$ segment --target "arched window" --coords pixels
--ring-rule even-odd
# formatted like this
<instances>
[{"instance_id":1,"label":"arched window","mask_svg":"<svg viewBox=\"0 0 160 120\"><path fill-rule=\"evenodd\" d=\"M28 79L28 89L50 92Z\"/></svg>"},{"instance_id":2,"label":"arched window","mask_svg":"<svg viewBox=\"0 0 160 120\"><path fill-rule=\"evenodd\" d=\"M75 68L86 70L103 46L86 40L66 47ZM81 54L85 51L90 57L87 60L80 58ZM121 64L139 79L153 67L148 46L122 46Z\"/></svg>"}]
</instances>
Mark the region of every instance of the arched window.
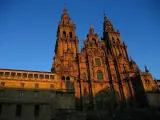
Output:
<instances>
[{"instance_id":1,"label":"arched window","mask_svg":"<svg viewBox=\"0 0 160 120\"><path fill-rule=\"evenodd\" d=\"M117 38L117 40L120 44L121 43L120 39Z\"/></svg>"},{"instance_id":2,"label":"arched window","mask_svg":"<svg viewBox=\"0 0 160 120\"><path fill-rule=\"evenodd\" d=\"M103 80L103 74L101 70L98 70L97 73L97 79L99 80Z\"/></svg>"},{"instance_id":3,"label":"arched window","mask_svg":"<svg viewBox=\"0 0 160 120\"><path fill-rule=\"evenodd\" d=\"M63 36L66 37L66 33L67 32L63 31Z\"/></svg>"},{"instance_id":4,"label":"arched window","mask_svg":"<svg viewBox=\"0 0 160 120\"><path fill-rule=\"evenodd\" d=\"M86 80L86 73L84 71L82 74L82 79Z\"/></svg>"},{"instance_id":5,"label":"arched window","mask_svg":"<svg viewBox=\"0 0 160 120\"><path fill-rule=\"evenodd\" d=\"M96 44L96 39L94 38L92 38L93 43Z\"/></svg>"},{"instance_id":6,"label":"arched window","mask_svg":"<svg viewBox=\"0 0 160 120\"><path fill-rule=\"evenodd\" d=\"M72 32L69 32L69 35L71 39L72 37Z\"/></svg>"},{"instance_id":7,"label":"arched window","mask_svg":"<svg viewBox=\"0 0 160 120\"><path fill-rule=\"evenodd\" d=\"M115 39L113 37L112 40L113 44L115 44Z\"/></svg>"},{"instance_id":8,"label":"arched window","mask_svg":"<svg viewBox=\"0 0 160 120\"><path fill-rule=\"evenodd\" d=\"M68 76L67 75L66 80L70 80L70 77Z\"/></svg>"},{"instance_id":9,"label":"arched window","mask_svg":"<svg viewBox=\"0 0 160 120\"><path fill-rule=\"evenodd\" d=\"M101 66L101 59L99 58L95 58L95 61L96 65Z\"/></svg>"},{"instance_id":10,"label":"arched window","mask_svg":"<svg viewBox=\"0 0 160 120\"><path fill-rule=\"evenodd\" d=\"M65 80L65 76L62 76L61 80Z\"/></svg>"},{"instance_id":11,"label":"arched window","mask_svg":"<svg viewBox=\"0 0 160 120\"><path fill-rule=\"evenodd\" d=\"M145 79L145 83L147 87L151 84L150 83L149 79Z\"/></svg>"}]
</instances>

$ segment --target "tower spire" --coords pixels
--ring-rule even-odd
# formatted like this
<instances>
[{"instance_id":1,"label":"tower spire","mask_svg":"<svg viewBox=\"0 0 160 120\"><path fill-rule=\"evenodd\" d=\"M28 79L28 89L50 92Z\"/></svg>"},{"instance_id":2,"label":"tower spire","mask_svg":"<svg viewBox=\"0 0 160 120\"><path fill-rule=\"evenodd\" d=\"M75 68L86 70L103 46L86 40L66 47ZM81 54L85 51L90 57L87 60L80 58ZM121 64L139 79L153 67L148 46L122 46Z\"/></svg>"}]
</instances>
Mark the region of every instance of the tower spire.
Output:
<instances>
[{"instance_id":1,"label":"tower spire","mask_svg":"<svg viewBox=\"0 0 160 120\"><path fill-rule=\"evenodd\" d=\"M67 13L67 7L65 2L64 6L63 13Z\"/></svg>"},{"instance_id":2,"label":"tower spire","mask_svg":"<svg viewBox=\"0 0 160 120\"><path fill-rule=\"evenodd\" d=\"M68 13L67 12L66 3L64 6L63 12L61 16L61 19L58 25L57 33L57 37L55 51L54 63L52 65L52 72L53 70L60 75L64 74L68 74L68 71L72 72L71 71L74 69L74 71L77 67L75 62L77 57L78 49L78 39L76 35L76 25L72 22ZM76 68L73 68L74 67L70 64L72 63L74 64ZM69 62L66 62L67 61Z\"/></svg>"},{"instance_id":3,"label":"tower spire","mask_svg":"<svg viewBox=\"0 0 160 120\"><path fill-rule=\"evenodd\" d=\"M109 20L108 19L106 15L105 14L104 12L104 22L103 26L104 24L103 28L104 26L104 31L107 32L114 32L115 31L113 26Z\"/></svg>"},{"instance_id":4,"label":"tower spire","mask_svg":"<svg viewBox=\"0 0 160 120\"><path fill-rule=\"evenodd\" d=\"M90 23L90 29L89 30L90 34L94 34L94 29Z\"/></svg>"},{"instance_id":5,"label":"tower spire","mask_svg":"<svg viewBox=\"0 0 160 120\"><path fill-rule=\"evenodd\" d=\"M130 55L130 61L133 61L132 57Z\"/></svg>"},{"instance_id":6,"label":"tower spire","mask_svg":"<svg viewBox=\"0 0 160 120\"><path fill-rule=\"evenodd\" d=\"M104 15L104 20L108 19L107 18L105 13L103 13Z\"/></svg>"},{"instance_id":7,"label":"tower spire","mask_svg":"<svg viewBox=\"0 0 160 120\"><path fill-rule=\"evenodd\" d=\"M145 72L149 72L149 71L146 65L145 66Z\"/></svg>"},{"instance_id":8,"label":"tower spire","mask_svg":"<svg viewBox=\"0 0 160 120\"><path fill-rule=\"evenodd\" d=\"M90 29L93 29L91 22L90 24Z\"/></svg>"},{"instance_id":9,"label":"tower spire","mask_svg":"<svg viewBox=\"0 0 160 120\"><path fill-rule=\"evenodd\" d=\"M63 24L69 24L69 22L71 19L69 13L68 15L68 11L65 3L64 7L63 12L61 16L61 20Z\"/></svg>"}]
</instances>

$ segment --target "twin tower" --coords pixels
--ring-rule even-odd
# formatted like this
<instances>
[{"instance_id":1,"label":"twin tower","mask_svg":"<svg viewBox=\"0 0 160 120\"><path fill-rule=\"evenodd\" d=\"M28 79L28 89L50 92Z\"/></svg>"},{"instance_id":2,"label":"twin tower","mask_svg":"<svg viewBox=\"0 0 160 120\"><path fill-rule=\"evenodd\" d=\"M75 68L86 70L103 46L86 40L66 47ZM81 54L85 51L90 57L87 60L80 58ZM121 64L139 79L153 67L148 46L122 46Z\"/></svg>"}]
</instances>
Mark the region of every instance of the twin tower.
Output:
<instances>
[{"instance_id":1,"label":"twin tower","mask_svg":"<svg viewBox=\"0 0 160 120\"><path fill-rule=\"evenodd\" d=\"M75 96L82 99L84 104L90 103L95 104L99 100L99 96L103 90L107 92L111 91L113 93L115 102L121 101L125 101L126 104L130 99L134 99L138 93L142 90L152 90L153 86L154 86L153 79L146 66L144 72L141 71L135 61L128 57L127 47L123 41L121 40L119 31L115 30L112 24L104 14L103 31L103 36L101 40L98 39L98 35L94 32L94 28L90 27L86 40L84 40L84 46L79 53L78 49L78 45L79 41L76 35L76 25L72 22L70 17L68 13L67 14L67 9L64 9L61 18L61 20L58 25L57 36L55 51L54 61L52 65L51 71L54 72L60 76L61 80L68 81L72 76L74 79L74 84ZM108 97L105 94L104 97Z\"/></svg>"},{"instance_id":2,"label":"twin tower","mask_svg":"<svg viewBox=\"0 0 160 120\"><path fill-rule=\"evenodd\" d=\"M124 60L129 60L126 48L126 46L120 39L120 35L119 31L115 31L112 24L111 23L107 18L108 17L104 16L103 35L104 35L102 39L100 40L98 40L98 36L95 32L94 34L94 30L91 25L90 28L89 32L87 36L87 40L84 40L84 47L80 53L78 50L78 45L79 41L77 36L76 35L76 25L72 22L70 17L68 13L67 14L67 9L65 8L61 17L61 20L58 25L57 36L56 44L55 49L55 53L54 62L52 66L52 71L58 73L63 76L67 75L71 75L76 77L78 74L78 68L76 67L79 67L77 63L78 58L81 59L84 53L82 52L85 50L90 50L93 52L94 52L97 50L103 49L99 55L104 52L108 55L111 55L115 57L123 56L126 59ZM91 52L87 53L90 54L91 54ZM100 51L96 51L98 52L100 52Z\"/></svg>"}]
</instances>

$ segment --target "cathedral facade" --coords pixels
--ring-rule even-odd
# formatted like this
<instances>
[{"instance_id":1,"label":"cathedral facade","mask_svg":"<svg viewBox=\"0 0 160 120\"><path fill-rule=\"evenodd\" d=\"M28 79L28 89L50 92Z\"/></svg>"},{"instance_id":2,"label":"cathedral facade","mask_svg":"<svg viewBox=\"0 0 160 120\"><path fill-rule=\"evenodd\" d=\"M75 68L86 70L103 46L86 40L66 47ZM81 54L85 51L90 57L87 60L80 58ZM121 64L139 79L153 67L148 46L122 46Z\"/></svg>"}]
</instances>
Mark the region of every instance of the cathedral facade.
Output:
<instances>
[{"instance_id":1,"label":"cathedral facade","mask_svg":"<svg viewBox=\"0 0 160 120\"><path fill-rule=\"evenodd\" d=\"M23 120L27 119L36 120L45 119L49 120L56 117L59 112L76 110L88 110L92 109L99 110L103 109L109 110L116 106L123 106L132 105L134 102L141 106L147 106L145 93L147 91L152 91L155 86L155 83L149 71L145 65L145 72L141 71L136 63L133 59L128 57L127 46L121 39L119 31L115 29L109 20L104 14L103 35L100 40L98 35L94 31L94 29L91 25L86 38L84 41L84 46L79 52L78 47L79 40L76 34L76 25L72 21L66 9L64 9L57 30L57 38L55 48L55 55L53 58L53 63L50 72L20 70L4 69L0 69L0 119L9 120L13 119L18 120L23 119Z\"/></svg>"}]
</instances>

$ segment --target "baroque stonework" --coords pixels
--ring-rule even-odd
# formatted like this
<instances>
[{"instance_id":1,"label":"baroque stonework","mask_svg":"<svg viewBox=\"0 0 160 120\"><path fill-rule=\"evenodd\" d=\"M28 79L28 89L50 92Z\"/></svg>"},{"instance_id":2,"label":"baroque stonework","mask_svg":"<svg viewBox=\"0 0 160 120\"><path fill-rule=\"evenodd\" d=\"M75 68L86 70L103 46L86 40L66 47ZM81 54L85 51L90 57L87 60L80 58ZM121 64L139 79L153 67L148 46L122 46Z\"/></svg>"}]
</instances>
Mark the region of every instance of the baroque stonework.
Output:
<instances>
[{"instance_id":1,"label":"baroque stonework","mask_svg":"<svg viewBox=\"0 0 160 120\"><path fill-rule=\"evenodd\" d=\"M79 53L78 46L79 39L76 35L76 25L72 22L70 17L65 8L58 25L57 34L57 38L55 48L55 55L53 58L53 63L51 68L51 72L29 71L0 69L0 90L2 96L4 89L14 89L22 91L29 90L36 91L47 90L51 96L53 91L56 91L57 97L51 101L47 99L40 101L44 104L51 104L55 103L53 108L55 109L64 108L64 106L74 109L76 104L76 107L92 107L96 109L100 109L104 104L103 108L107 108L107 105L112 104L128 104L131 100L141 102L144 98L144 93L147 91L152 91L155 86L155 83L150 72L148 70L145 66L145 72L141 71L135 61L128 57L127 47L121 39L119 31L116 31L112 24L104 14L103 32L103 36L100 40L98 35L94 32L94 28L91 26L84 42L84 46ZM66 93L67 97L62 98L62 93ZM31 103L33 102L38 103L33 100L31 99ZM1 98L0 102L5 102ZM71 95L68 98L68 92Z\"/></svg>"},{"instance_id":2,"label":"baroque stonework","mask_svg":"<svg viewBox=\"0 0 160 120\"><path fill-rule=\"evenodd\" d=\"M126 101L132 97L136 97L139 91L143 90L144 91L151 91L155 85L152 77L149 71L142 72L138 67L138 66L132 59L128 57L127 47L123 41L122 41L120 36L120 32L115 30L112 24L104 14L104 21L103 26L104 30L103 35L100 40L97 35L94 31L94 29L91 25L87 37L84 41L84 46L79 53L78 51L78 39L75 31L76 25L72 26L72 23L69 15L65 9L61 18L60 23L58 27L58 37L63 38L60 43L57 39L55 56L59 57L63 57L64 61L65 60L69 62L62 62L62 67L61 71L60 78L68 76L73 76L75 79L74 83L75 85L75 97L79 99L85 97L87 92L89 101L94 102L96 101L95 96L96 94L104 89L108 88L113 88L114 92L116 92L118 96L117 95L119 101L123 101L125 99ZM53 64L52 69L55 69L55 73L58 73L59 71L54 65L59 63L59 61L54 60ZM66 54L71 55L70 50L76 50L73 56L66 57ZM72 63L74 67L74 70L70 69ZM68 72L65 71L65 66L67 66ZM67 44L62 41L67 40ZM138 86L140 89L136 90ZM72 42L76 40L77 42ZM147 78L147 83L145 82Z\"/></svg>"}]
</instances>

